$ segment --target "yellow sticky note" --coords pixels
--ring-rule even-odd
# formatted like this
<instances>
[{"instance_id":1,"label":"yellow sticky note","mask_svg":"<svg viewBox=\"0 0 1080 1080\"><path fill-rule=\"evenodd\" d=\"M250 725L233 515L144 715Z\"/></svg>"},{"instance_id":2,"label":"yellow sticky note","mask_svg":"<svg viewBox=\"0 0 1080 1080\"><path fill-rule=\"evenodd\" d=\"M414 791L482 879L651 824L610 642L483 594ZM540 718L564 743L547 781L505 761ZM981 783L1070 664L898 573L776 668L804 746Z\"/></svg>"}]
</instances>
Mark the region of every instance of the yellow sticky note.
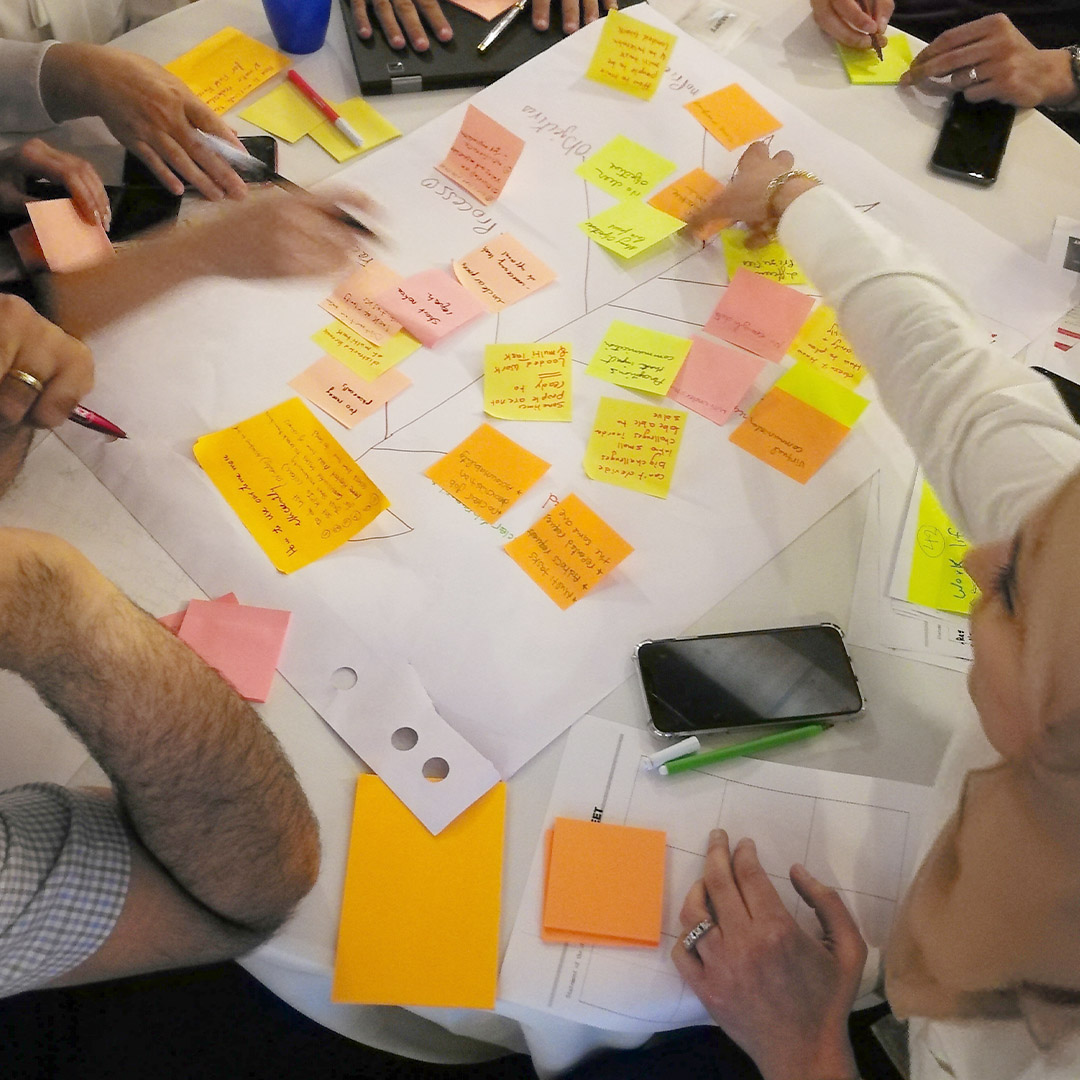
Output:
<instances>
[{"instance_id":1,"label":"yellow sticky note","mask_svg":"<svg viewBox=\"0 0 1080 1080\"><path fill-rule=\"evenodd\" d=\"M335 287L331 295L319 303L321 307L350 328L376 345L383 345L402 329L401 324L373 299L375 295L398 284L402 276L377 260L370 258Z\"/></svg>"},{"instance_id":2,"label":"yellow sticky note","mask_svg":"<svg viewBox=\"0 0 1080 1080\"><path fill-rule=\"evenodd\" d=\"M481 425L461 443L427 469L425 475L486 522L491 525L522 496L550 467L549 463L534 455L486 423Z\"/></svg>"},{"instance_id":3,"label":"yellow sticky note","mask_svg":"<svg viewBox=\"0 0 1080 1080\"><path fill-rule=\"evenodd\" d=\"M506 791L505 782L496 785L437 835L432 835L377 776L365 774L358 777L331 996L333 1001L366 1004L492 1009L495 1003Z\"/></svg>"},{"instance_id":4,"label":"yellow sticky note","mask_svg":"<svg viewBox=\"0 0 1080 1080\"><path fill-rule=\"evenodd\" d=\"M287 57L232 27L226 27L188 52L164 66L179 78L217 114L225 113L250 92L291 64Z\"/></svg>"},{"instance_id":5,"label":"yellow sticky note","mask_svg":"<svg viewBox=\"0 0 1080 1080\"><path fill-rule=\"evenodd\" d=\"M378 346L338 320L312 335L312 341L367 380L372 381L418 349L421 344L405 331L400 331Z\"/></svg>"},{"instance_id":6,"label":"yellow sticky note","mask_svg":"<svg viewBox=\"0 0 1080 1080\"><path fill-rule=\"evenodd\" d=\"M390 504L383 494L298 397L223 430L201 437L194 445L194 456L278 571L289 573L332 551L360 531Z\"/></svg>"},{"instance_id":7,"label":"yellow sticky note","mask_svg":"<svg viewBox=\"0 0 1080 1080\"><path fill-rule=\"evenodd\" d=\"M858 385L866 375L866 370L857 359L850 345L840 330L833 309L823 304L818 306L804 324L787 352L795 359L809 364L840 382L853 387Z\"/></svg>"},{"instance_id":8,"label":"yellow sticky note","mask_svg":"<svg viewBox=\"0 0 1080 1080\"><path fill-rule=\"evenodd\" d=\"M727 228L720 233L729 280L733 279L738 268L746 268L762 276L786 285L808 284L808 280L796 263L779 241L774 240L758 248L748 248L746 244L747 230Z\"/></svg>"},{"instance_id":9,"label":"yellow sticky note","mask_svg":"<svg viewBox=\"0 0 1080 1080\"><path fill-rule=\"evenodd\" d=\"M239 116L278 138L294 143L326 121L326 117L289 81L285 81L241 111Z\"/></svg>"},{"instance_id":10,"label":"yellow sticky note","mask_svg":"<svg viewBox=\"0 0 1080 1080\"><path fill-rule=\"evenodd\" d=\"M567 343L544 342L533 344L499 344L486 346L484 362L484 406L486 414L503 419L568 421L572 418L571 375L571 346Z\"/></svg>"},{"instance_id":11,"label":"yellow sticky note","mask_svg":"<svg viewBox=\"0 0 1080 1080\"><path fill-rule=\"evenodd\" d=\"M667 497L686 418L686 413L619 399L601 398L592 431L587 445L584 463L586 474L591 478L663 498Z\"/></svg>"},{"instance_id":12,"label":"yellow sticky note","mask_svg":"<svg viewBox=\"0 0 1080 1080\"><path fill-rule=\"evenodd\" d=\"M675 163L622 135L618 135L580 164L575 172L591 183L620 199L642 197L676 168Z\"/></svg>"},{"instance_id":13,"label":"yellow sticky note","mask_svg":"<svg viewBox=\"0 0 1080 1080\"><path fill-rule=\"evenodd\" d=\"M867 399L857 394L847 387L821 373L809 365L797 362L778 379L774 386L788 393L849 428L855 424L869 403Z\"/></svg>"},{"instance_id":14,"label":"yellow sticky note","mask_svg":"<svg viewBox=\"0 0 1080 1080\"><path fill-rule=\"evenodd\" d=\"M907 599L912 603L960 614L969 614L973 603L979 593L978 587L962 567L962 560L971 545L949 519L929 485L924 483L920 499L915 540L911 558L911 568Z\"/></svg>"},{"instance_id":15,"label":"yellow sticky note","mask_svg":"<svg viewBox=\"0 0 1080 1080\"><path fill-rule=\"evenodd\" d=\"M587 368L586 373L629 388L660 395L666 394L679 370L692 344L690 339L616 320L611 323Z\"/></svg>"},{"instance_id":16,"label":"yellow sticky note","mask_svg":"<svg viewBox=\"0 0 1080 1080\"><path fill-rule=\"evenodd\" d=\"M583 222L579 227L597 243L623 258L629 259L651 248L680 229L683 224L680 220L637 199L627 199Z\"/></svg>"},{"instance_id":17,"label":"yellow sticky note","mask_svg":"<svg viewBox=\"0 0 1080 1080\"><path fill-rule=\"evenodd\" d=\"M379 113L364 99L357 97L333 105L337 112L357 131L364 143L363 147L357 147L345 137L331 121L326 120L310 131L311 137L338 162L342 162L400 136L401 132L389 121Z\"/></svg>"},{"instance_id":18,"label":"yellow sticky note","mask_svg":"<svg viewBox=\"0 0 1080 1080\"><path fill-rule=\"evenodd\" d=\"M528 530L505 545L504 550L539 587L564 611L579 600L634 549L575 495L571 494L562 499L555 507Z\"/></svg>"},{"instance_id":19,"label":"yellow sticky note","mask_svg":"<svg viewBox=\"0 0 1080 1080\"><path fill-rule=\"evenodd\" d=\"M684 106L726 149L731 150L756 140L779 129L782 124L738 84L732 84L703 97L695 99Z\"/></svg>"},{"instance_id":20,"label":"yellow sticky note","mask_svg":"<svg viewBox=\"0 0 1080 1080\"><path fill-rule=\"evenodd\" d=\"M910 66L913 58L909 41L904 34L898 33L889 36L882 50L883 58L879 61L873 48L857 49L835 43L841 61L852 84L879 85L895 85Z\"/></svg>"},{"instance_id":21,"label":"yellow sticky note","mask_svg":"<svg viewBox=\"0 0 1080 1080\"><path fill-rule=\"evenodd\" d=\"M586 73L587 78L646 100L653 96L665 69L676 41L674 36L615 10L610 10L605 18L599 42Z\"/></svg>"}]
</instances>

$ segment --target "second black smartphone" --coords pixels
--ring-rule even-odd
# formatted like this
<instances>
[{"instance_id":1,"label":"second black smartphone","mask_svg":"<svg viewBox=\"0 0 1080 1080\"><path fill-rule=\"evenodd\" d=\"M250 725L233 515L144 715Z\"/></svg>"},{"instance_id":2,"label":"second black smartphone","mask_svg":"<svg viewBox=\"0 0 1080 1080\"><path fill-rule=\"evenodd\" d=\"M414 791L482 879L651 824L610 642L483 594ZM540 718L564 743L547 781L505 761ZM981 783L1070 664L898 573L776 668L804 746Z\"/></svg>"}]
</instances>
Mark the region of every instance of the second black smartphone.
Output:
<instances>
[{"instance_id":1,"label":"second black smartphone","mask_svg":"<svg viewBox=\"0 0 1080 1080\"><path fill-rule=\"evenodd\" d=\"M277 172L277 140L268 134L257 136L241 136L240 141L248 153L269 167L272 172ZM160 187L160 183L143 162L129 152L125 154L123 173L123 184L131 186L155 186ZM184 186L190 188L190 183Z\"/></svg>"},{"instance_id":2,"label":"second black smartphone","mask_svg":"<svg viewBox=\"0 0 1080 1080\"><path fill-rule=\"evenodd\" d=\"M1016 111L1016 107L995 101L971 103L959 92L953 97L929 165L935 172L982 186L990 186L997 179Z\"/></svg>"}]
</instances>

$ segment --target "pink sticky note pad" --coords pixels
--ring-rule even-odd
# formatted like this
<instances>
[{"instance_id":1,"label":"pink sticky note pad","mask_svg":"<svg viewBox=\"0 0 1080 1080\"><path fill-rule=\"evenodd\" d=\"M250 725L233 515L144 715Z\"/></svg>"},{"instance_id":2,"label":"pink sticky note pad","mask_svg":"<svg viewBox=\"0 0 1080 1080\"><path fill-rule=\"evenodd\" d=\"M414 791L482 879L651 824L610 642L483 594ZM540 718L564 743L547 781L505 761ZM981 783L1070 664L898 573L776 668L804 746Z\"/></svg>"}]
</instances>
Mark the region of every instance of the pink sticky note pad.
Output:
<instances>
[{"instance_id":1,"label":"pink sticky note pad","mask_svg":"<svg viewBox=\"0 0 1080 1080\"><path fill-rule=\"evenodd\" d=\"M28 203L27 208L39 244L50 269L54 272L70 272L91 266L113 256L113 248L101 224L90 224L81 218L70 199L56 199Z\"/></svg>"},{"instance_id":2,"label":"pink sticky note pad","mask_svg":"<svg viewBox=\"0 0 1080 1080\"><path fill-rule=\"evenodd\" d=\"M468 105L463 123L447 156L436 168L486 205L496 200L500 195L524 147L524 140L472 105Z\"/></svg>"},{"instance_id":3,"label":"pink sticky note pad","mask_svg":"<svg viewBox=\"0 0 1080 1080\"><path fill-rule=\"evenodd\" d=\"M11 230L8 234L15 247L16 251L26 270L31 273L41 270L47 269L48 265L32 224L27 222Z\"/></svg>"},{"instance_id":4,"label":"pink sticky note pad","mask_svg":"<svg viewBox=\"0 0 1080 1080\"><path fill-rule=\"evenodd\" d=\"M809 315L814 303L813 298L790 287L771 280L740 267L703 328L706 332L775 362L779 362Z\"/></svg>"},{"instance_id":5,"label":"pink sticky note pad","mask_svg":"<svg viewBox=\"0 0 1080 1080\"><path fill-rule=\"evenodd\" d=\"M296 390L315 405L346 427L350 429L367 417L380 410L386 402L411 385L411 379L395 369L388 370L372 381L366 380L332 357L324 356L289 382L289 386Z\"/></svg>"},{"instance_id":6,"label":"pink sticky note pad","mask_svg":"<svg viewBox=\"0 0 1080 1080\"><path fill-rule=\"evenodd\" d=\"M751 386L766 363L762 358L717 344L693 335L691 348L668 392L670 398L717 424L723 424Z\"/></svg>"},{"instance_id":7,"label":"pink sticky note pad","mask_svg":"<svg viewBox=\"0 0 1080 1080\"><path fill-rule=\"evenodd\" d=\"M187 607L180 611L159 617L157 621L174 634L178 633L187 612ZM234 593L230 592L214 599L213 603L220 603L239 604L238 599Z\"/></svg>"},{"instance_id":8,"label":"pink sticky note pad","mask_svg":"<svg viewBox=\"0 0 1080 1080\"><path fill-rule=\"evenodd\" d=\"M402 324L404 328L424 345L430 347L484 312L485 308L473 295L443 270L431 269L414 275L397 283L394 287L376 295L375 300Z\"/></svg>"},{"instance_id":9,"label":"pink sticky note pad","mask_svg":"<svg viewBox=\"0 0 1080 1080\"><path fill-rule=\"evenodd\" d=\"M264 703L268 696L291 616L290 612L229 603L191 600L177 636L214 668L247 700Z\"/></svg>"}]
</instances>

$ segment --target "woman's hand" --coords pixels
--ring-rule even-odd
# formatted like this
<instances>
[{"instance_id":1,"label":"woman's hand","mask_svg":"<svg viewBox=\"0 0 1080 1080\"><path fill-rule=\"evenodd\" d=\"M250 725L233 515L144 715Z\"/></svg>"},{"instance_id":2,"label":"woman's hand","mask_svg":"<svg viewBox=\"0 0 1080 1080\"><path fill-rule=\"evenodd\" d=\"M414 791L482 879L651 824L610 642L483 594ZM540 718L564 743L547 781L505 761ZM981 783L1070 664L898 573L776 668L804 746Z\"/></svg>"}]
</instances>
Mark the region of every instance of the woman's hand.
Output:
<instances>
[{"instance_id":1,"label":"woman's hand","mask_svg":"<svg viewBox=\"0 0 1080 1080\"><path fill-rule=\"evenodd\" d=\"M111 217L108 197L100 178L90 163L74 155L54 149L42 140L34 138L16 147L0 151L0 210L9 213L23 208L30 199L26 193L26 182L31 179L44 179L61 186L67 190L77 211L86 221L102 223L108 229Z\"/></svg>"},{"instance_id":2,"label":"woman's hand","mask_svg":"<svg viewBox=\"0 0 1080 1080\"><path fill-rule=\"evenodd\" d=\"M795 923L759 862L753 841L742 839L731 855L725 831L716 829L710 834L704 877L691 888L679 917L685 932L706 922L712 924L689 950L678 940L672 952L672 961L722 1029L752 1057L766 1080L853 1080L857 1075L847 1031L847 1018L855 998L866 958L866 946L850 914L835 891L821 884L801 866L791 867L791 883L820 921L825 938L818 941Z\"/></svg>"},{"instance_id":3,"label":"woman's hand","mask_svg":"<svg viewBox=\"0 0 1080 1080\"><path fill-rule=\"evenodd\" d=\"M811 7L814 19L820 28L830 37L844 45L855 48L867 49L872 47L872 34L884 34L894 10L894 0L869 0L869 15L858 0L811 0Z\"/></svg>"}]
</instances>

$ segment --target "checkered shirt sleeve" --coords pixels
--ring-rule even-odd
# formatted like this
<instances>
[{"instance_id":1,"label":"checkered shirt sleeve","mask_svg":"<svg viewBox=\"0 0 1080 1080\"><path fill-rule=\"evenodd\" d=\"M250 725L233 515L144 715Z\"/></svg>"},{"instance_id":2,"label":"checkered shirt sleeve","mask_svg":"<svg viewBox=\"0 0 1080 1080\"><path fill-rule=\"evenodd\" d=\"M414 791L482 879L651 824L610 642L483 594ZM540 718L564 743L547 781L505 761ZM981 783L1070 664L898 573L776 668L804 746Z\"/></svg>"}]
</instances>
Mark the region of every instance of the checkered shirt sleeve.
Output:
<instances>
[{"instance_id":1,"label":"checkered shirt sleeve","mask_svg":"<svg viewBox=\"0 0 1080 1080\"><path fill-rule=\"evenodd\" d=\"M130 872L130 848L114 804L101 796L49 784L31 784L0 792L0 997L34 988L70 970L96 952L114 928L126 896Z\"/></svg>"}]
</instances>

